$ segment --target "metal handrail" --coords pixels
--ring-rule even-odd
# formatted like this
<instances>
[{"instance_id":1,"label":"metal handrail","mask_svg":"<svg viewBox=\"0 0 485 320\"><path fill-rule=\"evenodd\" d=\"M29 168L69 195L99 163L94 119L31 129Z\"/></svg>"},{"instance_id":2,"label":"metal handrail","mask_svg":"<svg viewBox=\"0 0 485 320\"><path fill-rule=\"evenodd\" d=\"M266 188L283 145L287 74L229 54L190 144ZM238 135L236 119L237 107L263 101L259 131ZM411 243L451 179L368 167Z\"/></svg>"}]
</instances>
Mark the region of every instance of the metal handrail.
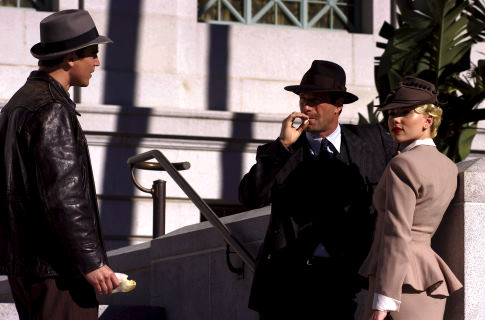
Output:
<instances>
[{"instance_id":1,"label":"metal handrail","mask_svg":"<svg viewBox=\"0 0 485 320\"><path fill-rule=\"evenodd\" d=\"M159 163L151 162L140 162L131 165L131 177L134 184L140 191L151 194L153 201L153 238L156 238L165 234L166 206L166 181L160 179L153 182L152 188L150 189L143 187L137 180L135 176L135 169L164 171L165 169ZM172 163L172 164L176 170L186 170L190 168L190 162L182 162L180 163Z\"/></svg>"},{"instance_id":2,"label":"metal handrail","mask_svg":"<svg viewBox=\"0 0 485 320\"><path fill-rule=\"evenodd\" d=\"M202 213L204 216L221 235L224 239L235 251L245 264L254 272L255 266L255 260L242 244L238 241L227 227L201 197L196 192L164 155L158 150L151 150L131 157L126 161L130 166L134 166L139 163L154 159L158 161L158 162Z\"/></svg>"},{"instance_id":3,"label":"metal handrail","mask_svg":"<svg viewBox=\"0 0 485 320\"><path fill-rule=\"evenodd\" d=\"M163 171L165 170L163 166L161 164L152 162L139 162L141 163L137 163L133 164L133 167L139 169L148 170L159 171ZM172 164L176 170L185 170L189 169L191 165L190 164L189 162L180 162L178 163L172 163Z\"/></svg>"},{"instance_id":4,"label":"metal handrail","mask_svg":"<svg viewBox=\"0 0 485 320\"><path fill-rule=\"evenodd\" d=\"M133 182L138 189L143 192L148 193L152 193L153 190L144 187L140 185L136 179L134 171L137 169L147 170L154 171L165 171L164 167L161 164L152 162L141 162L133 164L127 163L131 165L131 177ZM185 170L189 169L191 165L190 164L189 162L180 162L178 163L171 163L177 171L178 170Z\"/></svg>"}]
</instances>

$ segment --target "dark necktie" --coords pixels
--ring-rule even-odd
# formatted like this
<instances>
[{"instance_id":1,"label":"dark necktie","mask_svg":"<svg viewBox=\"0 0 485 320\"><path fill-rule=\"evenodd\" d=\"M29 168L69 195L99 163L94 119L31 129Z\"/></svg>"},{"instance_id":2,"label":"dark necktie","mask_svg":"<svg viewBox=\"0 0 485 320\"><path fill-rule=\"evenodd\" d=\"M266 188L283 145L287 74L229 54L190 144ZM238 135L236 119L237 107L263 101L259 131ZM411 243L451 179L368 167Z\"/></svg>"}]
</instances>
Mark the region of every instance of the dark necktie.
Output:
<instances>
[{"instance_id":1,"label":"dark necktie","mask_svg":"<svg viewBox=\"0 0 485 320\"><path fill-rule=\"evenodd\" d=\"M325 137L323 140L322 138L321 144L319 156L318 158L323 160L330 159L334 156L333 155L329 150L329 148L332 148L333 146Z\"/></svg>"}]
</instances>

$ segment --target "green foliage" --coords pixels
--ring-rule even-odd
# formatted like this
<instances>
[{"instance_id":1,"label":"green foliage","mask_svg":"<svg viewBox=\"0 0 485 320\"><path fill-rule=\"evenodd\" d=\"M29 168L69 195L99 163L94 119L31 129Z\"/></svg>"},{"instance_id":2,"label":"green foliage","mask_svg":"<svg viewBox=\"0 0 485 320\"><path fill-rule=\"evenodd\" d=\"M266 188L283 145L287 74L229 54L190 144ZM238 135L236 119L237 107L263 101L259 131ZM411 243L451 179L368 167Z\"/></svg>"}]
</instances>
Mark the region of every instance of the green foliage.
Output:
<instances>
[{"instance_id":1,"label":"green foliage","mask_svg":"<svg viewBox=\"0 0 485 320\"><path fill-rule=\"evenodd\" d=\"M389 41L376 44L385 50L382 56L376 58L375 81L380 101L384 101L388 93L406 74L422 78L435 84L438 90L438 98L444 111L441 127L435 140L439 149L456 162L463 160L470 152L471 143L476 132L476 122L485 119L485 110L476 108L485 98L485 94L483 77L485 73L485 60L480 60L477 66L471 66L470 55L472 44L485 40L485 6L478 0L417 0L413 2L397 0L399 10L398 21L399 27L395 28L385 22L379 34Z\"/></svg>"},{"instance_id":2,"label":"green foliage","mask_svg":"<svg viewBox=\"0 0 485 320\"><path fill-rule=\"evenodd\" d=\"M359 112L358 115L359 115L359 119L358 124L378 123L379 122L379 113L380 113L375 107L373 102L370 102L367 106L367 114L368 112L367 118Z\"/></svg>"}]
</instances>

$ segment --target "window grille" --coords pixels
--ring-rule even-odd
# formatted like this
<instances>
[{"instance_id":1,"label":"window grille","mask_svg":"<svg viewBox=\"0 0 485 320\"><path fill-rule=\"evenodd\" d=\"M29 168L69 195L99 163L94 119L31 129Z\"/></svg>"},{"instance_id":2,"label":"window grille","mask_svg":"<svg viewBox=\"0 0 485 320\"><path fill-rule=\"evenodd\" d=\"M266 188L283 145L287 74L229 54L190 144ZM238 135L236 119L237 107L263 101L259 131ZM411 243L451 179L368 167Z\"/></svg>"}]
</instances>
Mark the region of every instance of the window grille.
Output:
<instances>
[{"instance_id":1,"label":"window grille","mask_svg":"<svg viewBox=\"0 0 485 320\"><path fill-rule=\"evenodd\" d=\"M57 4L58 0L0 0L0 7L5 7L28 8L32 8L41 11L56 11L57 9Z\"/></svg>"},{"instance_id":2,"label":"window grille","mask_svg":"<svg viewBox=\"0 0 485 320\"><path fill-rule=\"evenodd\" d=\"M254 25L255 24L265 24L281 26L290 26L308 29L335 29L354 30L353 22L355 14L354 0L246 0L198 0L198 20L213 23L237 23Z\"/></svg>"}]
</instances>

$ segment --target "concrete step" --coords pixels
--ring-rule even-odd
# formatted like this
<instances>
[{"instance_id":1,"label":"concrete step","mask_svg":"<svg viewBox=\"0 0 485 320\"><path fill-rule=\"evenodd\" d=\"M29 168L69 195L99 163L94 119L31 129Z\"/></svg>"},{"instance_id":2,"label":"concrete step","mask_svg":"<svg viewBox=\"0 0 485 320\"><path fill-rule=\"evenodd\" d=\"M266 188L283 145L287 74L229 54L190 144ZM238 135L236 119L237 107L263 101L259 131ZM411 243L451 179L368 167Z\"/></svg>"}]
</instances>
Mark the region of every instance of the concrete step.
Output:
<instances>
[{"instance_id":1,"label":"concrete step","mask_svg":"<svg viewBox=\"0 0 485 320\"><path fill-rule=\"evenodd\" d=\"M15 305L12 303L0 303L0 319L5 320L17 320L19 319L18 314L16 310Z\"/></svg>"},{"instance_id":2,"label":"concrete step","mask_svg":"<svg viewBox=\"0 0 485 320\"><path fill-rule=\"evenodd\" d=\"M144 306L117 306L101 305L99 312L99 320L130 320L134 319L155 320L166 320L164 309L160 307Z\"/></svg>"},{"instance_id":3,"label":"concrete step","mask_svg":"<svg viewBox=\"0 0 485 320\"><path fill-rule=\"evenodd\" d=\"M134 319L155 320L165 320L165 314L164 309L160 307L142 306L118 306L100 305L99 310L99 320L130 320ZM19 318L14 303L0 303L0 319L5 320L18 320Z\"/></svg>"}]
</instances>

